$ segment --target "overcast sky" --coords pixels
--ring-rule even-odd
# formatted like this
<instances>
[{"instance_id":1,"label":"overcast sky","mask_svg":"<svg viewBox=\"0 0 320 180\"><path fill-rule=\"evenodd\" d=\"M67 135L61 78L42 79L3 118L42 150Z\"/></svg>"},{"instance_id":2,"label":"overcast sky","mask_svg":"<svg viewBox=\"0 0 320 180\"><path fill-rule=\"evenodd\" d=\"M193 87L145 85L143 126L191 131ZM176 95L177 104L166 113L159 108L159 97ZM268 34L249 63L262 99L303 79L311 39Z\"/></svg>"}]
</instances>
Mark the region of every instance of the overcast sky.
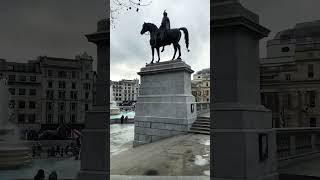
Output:
<instances>
[{"instance_id":1,"label":"overcast sky","mask_svg":"<svg viewBox=\"0 0 320 180\"><path fill-rule=\"evenodd\" d=\"M138 78L137 72L147 63L150 63L151 59L151 49L149 43L150 35L140 35L143 23L146 22L154 23L159 27L163 16L163 12L165 9L170 20L171 28L187 27L190 39L190 52L187 52L183 34L180 41L182 58L186 63L190 65L194 71L197 71L210 66L210 5L210 0L203 0L199 1L189 0L153 0L151 4L141 9L138 13L134 11L125 11L117 17L115 28L111 30L111 65L111 79L114 80ZM173 46L171 45L166 47L164 52L161 55L161 61L166 61L172 59L173 53ZM158 59L155 52L155 60ZM144 2L148 2L148 0L144 0Z\"/></svg>"},{"instance_id":2,"label":"overcast sky","mask_svg":"<svg viewBox=\"0 0 320 180\"><path fill-rule=\"evenodd\" d=\"M96 31L96 24L98 20L106 17L105 6L106 8L106 0L10 0L0 0L0 57L12 61L23 62L30 59L34 59L40 55L44 55L68 58L74 58L75 55L84 51L96 58L96 48L94 44L88 43L84 35ZM184 36L180 42L182 49L182 58L196 71L209 66L209 4L209 0L152 0L152 4L141 9L139 13L133 12L123 12L118 18L116 24L116 29L111 31L111 76L112 80L137 77L136 72L148 62L151 60L151 52L149 46L149 36L139 34L144 21L152 22L159 26L161 21L163 9L167 9L168 15L171 21L171 27L176 28L184 26L188 28L190 35L190 52L185 51ZM269 38L273 38L276 32L293 27L297 23L316 20L320 20L320 14L319 10L320 4L320 0L240 0L243 4L246 7L259 15L261 24L271 30ZM162 55L162 61L171 59L172 55L172 46L167 46L165 51ZM261 56L265 57L265 41L267 38L261 41Z\"/></svg>"},{"instance_id":3,"label":"overcast sky","mask_svg":"<svg viewBox=\"0 0 320 180\"><path fill-rule=\"evenodd\" d=\"M12 61L24 62L27 60L34 59L40 55L68 58L74 58L75 55L85 51L90 55L96 58L96 48L94 44L88 42L84 35L96 31L96 25L97 21L106 17L106 0L21 0L0 0L0 57Z\"/></svg>"}]
</instances>

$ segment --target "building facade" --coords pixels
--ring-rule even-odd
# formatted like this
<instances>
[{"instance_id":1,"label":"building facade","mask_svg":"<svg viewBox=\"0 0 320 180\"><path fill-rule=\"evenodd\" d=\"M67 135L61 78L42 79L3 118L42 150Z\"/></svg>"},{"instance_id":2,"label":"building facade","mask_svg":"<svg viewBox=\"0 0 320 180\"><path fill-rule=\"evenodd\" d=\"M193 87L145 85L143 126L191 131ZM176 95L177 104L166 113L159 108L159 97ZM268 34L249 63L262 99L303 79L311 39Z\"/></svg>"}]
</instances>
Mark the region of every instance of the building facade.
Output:
<instances>
[{"instance_id":1,"label":"building facade","mask_svg":"<svg viewBox=\"0 0 320 180\"><path fill-rule=\"evenodd\" d=\"M125 102L134 102L136 101L139 94L139 80L137 79L130 80L122 79L124 80L116 81L111 81L110 85L112 86L113 94L113 98L117 103L118 104Z\"/></svg>"},{"instance_id":2,"label":"building facade","mask_svg":"<svg viewBox=\"0 0 320 180\"><path fill-rule=\"evenodd\" d=\"M320 21L313 22L310 22L298 24L292 29L279 32L274 39L267 41L267 58L261 59L261 67L260 71L261 75L261 101L266 107L272 110L273 122L273 127L316 127L320 126L320 73Z\"/></svg>"},{"instance_id":3,"label":"building facade","mask_svg":"<svg viewBox=\"0 0 320 180\"><path fill-rule=\"evenodd\" d=\"M93 59L85 53L74 58L76 59L70 59L41 56L36 60L30 61L23 63L8 62L2 59L2 66L4 66L1 73L8 78L8 87L11 95L9 107L13 109L15 115L14 120L20 128L27 129L37 129L50 126L55 127L60 124L68 124L79 127L83 126L85 118L85 112L91 109L93 102L93 94L94 74L92 65Z\"/></svg>"},{"instance_id":4,"label":"building facade","mask_svg":"<svg viewBox=\"0 0 320 180\"><path fill-rule=\"evenodd\" d=\"M204 69L198 72L193 75L193 79L191 82L191 86L192 94L195 96L196 102L205 103L210 102L210 69L208 68L209 69Z\"/></svg>"}]
</instances>

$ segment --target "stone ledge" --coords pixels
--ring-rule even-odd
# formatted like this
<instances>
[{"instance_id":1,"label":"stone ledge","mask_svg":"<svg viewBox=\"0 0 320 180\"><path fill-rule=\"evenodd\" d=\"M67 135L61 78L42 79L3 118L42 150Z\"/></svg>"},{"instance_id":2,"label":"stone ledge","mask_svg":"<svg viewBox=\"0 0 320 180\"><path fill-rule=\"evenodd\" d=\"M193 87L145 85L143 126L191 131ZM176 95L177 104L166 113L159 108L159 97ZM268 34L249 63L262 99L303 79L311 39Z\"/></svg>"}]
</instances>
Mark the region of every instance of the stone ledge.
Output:
<instances>
[{"instance_id":1,"label":"stone ledge","mask_svg":"<svg viewBox=\"0 0 320 180\"><path fill-rule=\"evenodd\" d=\"M194 72L189 65L187 65L184 61L180 60L171 60L173 61L168 61L151 64L146 65L146 67L141 68L140 72L137 73L140 75L154 74L170 72L185 71L191 74L192 73Z\"/></svg>"}]
</instances>

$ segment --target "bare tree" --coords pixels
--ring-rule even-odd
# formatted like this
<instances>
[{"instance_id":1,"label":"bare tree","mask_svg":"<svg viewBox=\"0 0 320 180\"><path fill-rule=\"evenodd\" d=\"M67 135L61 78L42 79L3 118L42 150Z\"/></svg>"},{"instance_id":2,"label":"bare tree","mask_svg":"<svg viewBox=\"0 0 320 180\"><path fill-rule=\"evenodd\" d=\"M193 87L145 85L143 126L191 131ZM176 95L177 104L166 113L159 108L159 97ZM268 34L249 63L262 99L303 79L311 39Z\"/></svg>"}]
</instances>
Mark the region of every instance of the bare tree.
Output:
<instances>
[{"instance_id":1,"label":"bare tree","mask_svg":"<svg viewBox=\"0 0 320 180\"><path fill-rule=\"evenodd\" d=\"M123 10L130 11L134 11L139 12L140 9L151 4L153 2L150 0L112 0L110 6L111 4L110 11L110 21L112 28L115 28L115 23L117 19L117 17Z\"/></svg>"}]
</instances>

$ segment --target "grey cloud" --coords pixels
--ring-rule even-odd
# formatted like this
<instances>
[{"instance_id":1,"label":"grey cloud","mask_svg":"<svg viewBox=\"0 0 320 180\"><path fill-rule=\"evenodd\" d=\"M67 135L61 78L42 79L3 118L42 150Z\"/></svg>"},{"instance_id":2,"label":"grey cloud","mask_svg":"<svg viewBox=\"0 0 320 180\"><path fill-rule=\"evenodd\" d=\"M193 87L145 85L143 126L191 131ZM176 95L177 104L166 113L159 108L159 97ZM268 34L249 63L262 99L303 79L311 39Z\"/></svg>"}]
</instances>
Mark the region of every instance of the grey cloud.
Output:
<instances>
[{"instance_id":1,"label":"grey cloud","mask_svg":"<svg viewBox=\"0 0 320 180\"><path fill-rule=\"evenodd\" d=\"M118 18L115 29L111 31L111 66L115 67L120 64L132 63L129 69L122 69L122 71L118 72L111 70L111 79L118 77L126 77L121 75L128 71L133 71L136 78L137 77L136 72L147 62L149 63L151 59L151 50L149 44L149 36L142 36L139 34L142 27L143 22L151 22L159 26L161 22L163 11L166 9L171 22L171 28L187 27L190 37L190 48L191 52L187 53L183 35L180 44L182 48L182 58L197 71L204 67L209 67L209 53L210 55L209 42L210 37L209 28L209 0L196 1L192 0L178 0L174 1L170 0L155 0L151 5L141 9L140 13L130 12L124 11ZM161 53L161 60L163 61L171 59L173 54L173 46L167 46L164 53ZM119 50L119 45L122 50ZM208 54L205 56L202 54ZM156 55L155 58L157 60Z\"/></svg>"},{"instance_id":2,"label":"grey cloud","mask_svg":"<svg viewBox=\"0 0 320 180\"><path fill-rule=\"evenodd\" d=\"M69 58L73 58L78 53L86 51L92 56L96 57L96 50L95 46L87 41L84 35L96 31L96 24L98 20L106 17L106 0L70 0L66 1L62 0L30 0L26 1L22 0L2 0L0 4L0 21L1 25L0 42L0 58L4 58L10 61L17 61L22 62L29 59L33 59L40 55L44 55Z\"/></svg>"}]
</instances>

